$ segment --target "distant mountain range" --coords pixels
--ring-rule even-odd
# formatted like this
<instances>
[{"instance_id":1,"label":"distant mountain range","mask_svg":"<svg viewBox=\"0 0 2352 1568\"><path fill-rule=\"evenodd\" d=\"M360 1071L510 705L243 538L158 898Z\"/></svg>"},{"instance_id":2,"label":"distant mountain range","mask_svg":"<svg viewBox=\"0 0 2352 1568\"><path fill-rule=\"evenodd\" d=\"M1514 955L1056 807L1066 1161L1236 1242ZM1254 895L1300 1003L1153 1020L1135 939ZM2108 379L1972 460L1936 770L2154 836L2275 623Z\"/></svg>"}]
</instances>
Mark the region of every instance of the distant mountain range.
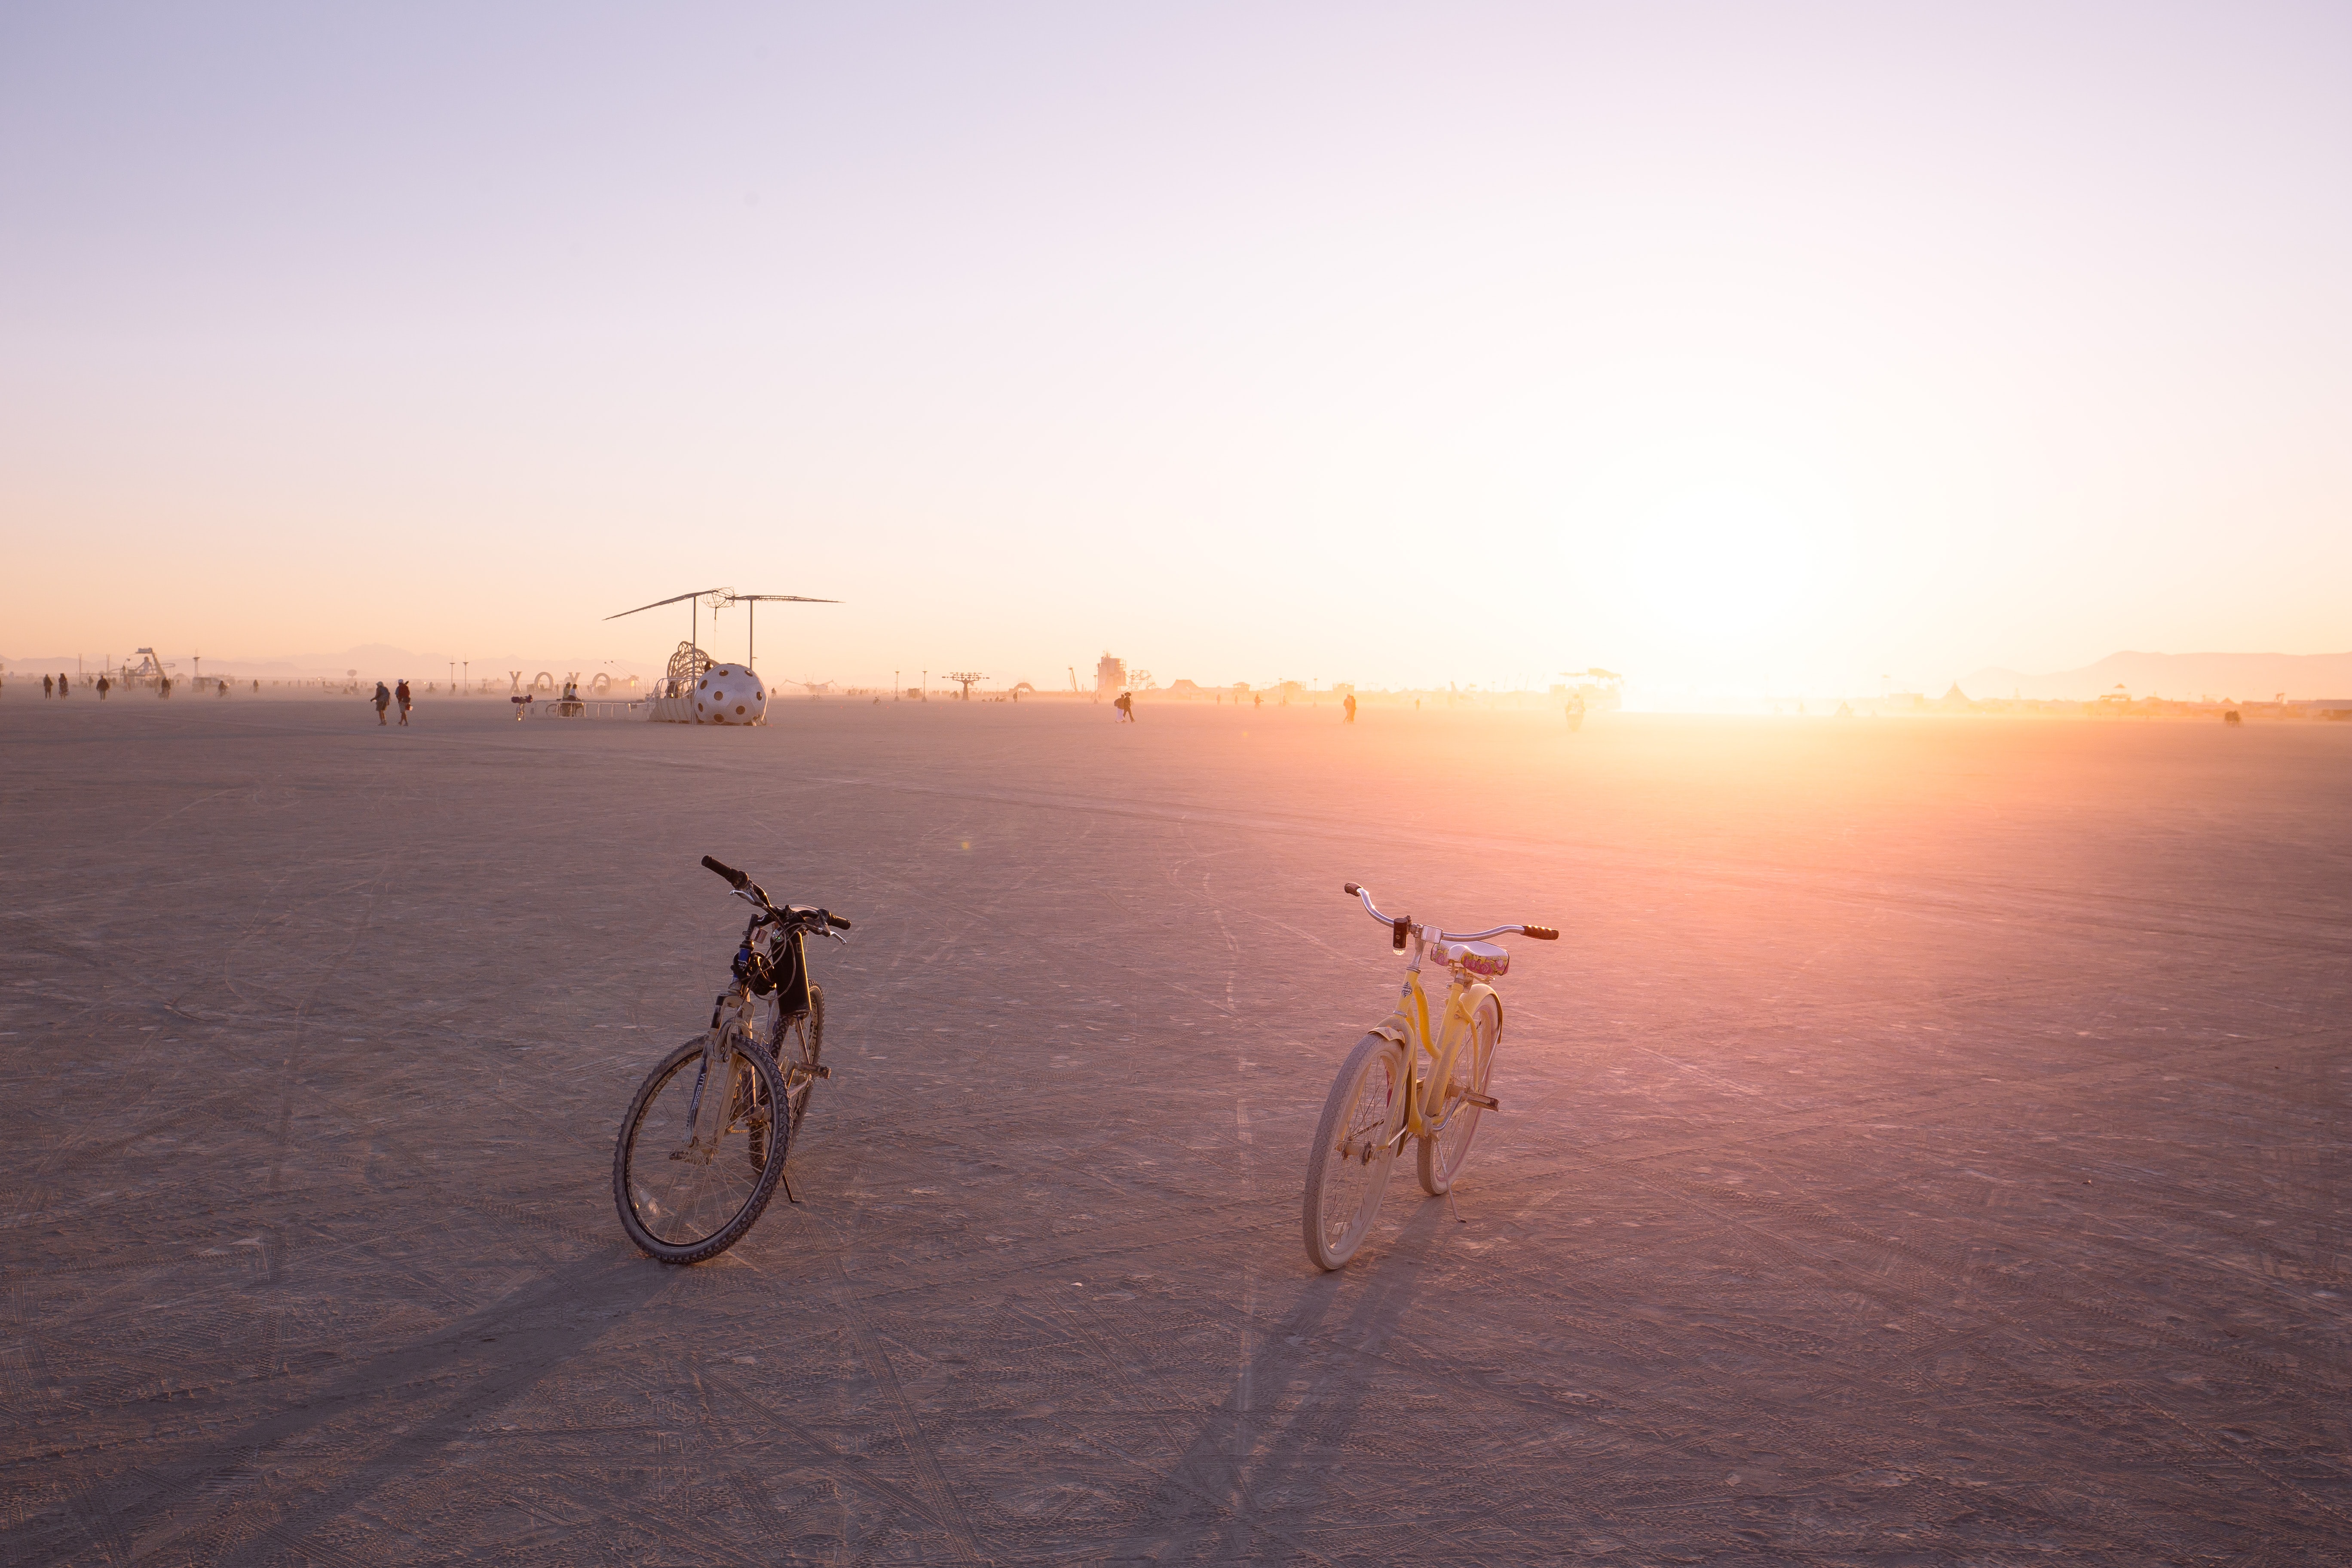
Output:
<instances>
[{"instance_id":1,"label":"distant mountain range","mask_svg":"<svg viewBox=\"0 0 2352 1568\"><path fill-rule=\"evenodd\" d=\"M2158 697L2191 700L2206 697L2250 701L2268 700L2284 691L2291 701L2352 697L2352 653L2302 655L2233 653L2170 654L2125 650L2078 669L2035 675L1991 666L1960 679L1961 689L1971 699L2021 697L2060 700L2090 700L2122 685L2133 698Z\"/></svg>"}]
</instances>

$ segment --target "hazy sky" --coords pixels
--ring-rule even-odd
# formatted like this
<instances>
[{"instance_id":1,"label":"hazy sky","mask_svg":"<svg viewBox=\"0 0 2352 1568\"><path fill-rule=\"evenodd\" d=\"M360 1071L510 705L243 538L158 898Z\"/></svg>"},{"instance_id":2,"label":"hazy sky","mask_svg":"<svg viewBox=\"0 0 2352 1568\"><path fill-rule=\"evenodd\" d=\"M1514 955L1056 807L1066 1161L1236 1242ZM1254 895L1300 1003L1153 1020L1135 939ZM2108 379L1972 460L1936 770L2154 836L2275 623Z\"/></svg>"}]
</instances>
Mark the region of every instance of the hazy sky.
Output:
<instances>
[{"instance_id":1,"label":"hazy sky","mask_svg":"<svg viewBox=\"0 0 2352 1568\"><path fill-rule=\"evenodd\" d=\"M0 9L0 655L161 648L262 656L384 643L464 658L659 662L684 618L598 616L707 583L850 600L762 616L763 669L861 682L956 665L1047 684L1109 647L1166 680L1493 681L1602 662L1655 688L1825 689L1941 682L1984 663L2063 668L2119 648L2340 651L2352 635L2352 6L2335 5L801 6L40 5Z\"/></svg>"}]
</instances>

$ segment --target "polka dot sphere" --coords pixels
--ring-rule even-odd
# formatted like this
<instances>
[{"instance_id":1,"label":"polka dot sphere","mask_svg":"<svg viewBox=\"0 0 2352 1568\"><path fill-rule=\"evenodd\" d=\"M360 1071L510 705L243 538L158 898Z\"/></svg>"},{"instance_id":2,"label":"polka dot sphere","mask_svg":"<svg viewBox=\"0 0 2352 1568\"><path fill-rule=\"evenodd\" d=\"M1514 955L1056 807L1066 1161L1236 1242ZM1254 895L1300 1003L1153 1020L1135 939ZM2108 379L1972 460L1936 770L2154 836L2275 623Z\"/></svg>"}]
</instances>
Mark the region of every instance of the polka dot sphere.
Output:
<instances>
[{"instance_id":1,"label":"polka dot sphere","mask_svg":"<svg viewBox=\"0 0 2352 1568\"><path fill-rule=\"evenodd\" d=\"M768 695L759 676L743 667L730 664L713 666L697 679L693 694L695 717L698 723L723 724L751 724L760 722L764 713Z\"/></svg>"}]
</instances>

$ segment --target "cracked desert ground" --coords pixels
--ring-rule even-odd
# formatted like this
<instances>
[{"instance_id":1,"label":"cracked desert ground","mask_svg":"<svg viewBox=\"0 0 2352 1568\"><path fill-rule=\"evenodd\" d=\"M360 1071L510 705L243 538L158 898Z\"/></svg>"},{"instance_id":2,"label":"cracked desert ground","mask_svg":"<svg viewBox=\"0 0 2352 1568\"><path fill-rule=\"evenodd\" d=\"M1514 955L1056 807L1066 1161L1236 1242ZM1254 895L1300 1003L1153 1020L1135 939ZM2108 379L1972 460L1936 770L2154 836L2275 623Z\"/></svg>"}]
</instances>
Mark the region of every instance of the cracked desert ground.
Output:
<instances>
[{"instance_id":1,"label":"cracked desert ground","mask_svg":"<svg viewBox=\"0 0 2352 1568\"><path fill-rule=\"evenodd\" d=\"M504 702L424 700L412 730L381 729L360 700L40 700L14 679L0 700L5 1275L0 1560L28 1563L1298 1562L2340 1564L2352 1559L2346 1091L2352 1087L2352 725L1599 717L1571 735L1557 713L1156 706L1128 728L1090 704L782 702L764 731L510 721ZM609 1197L615 1121L646 1066L705 1021L740 924L704 852L856 921L851 946L819 951L833 1065L791 1159L797 1192L715 1264L667 1268L625 1244ZM1336 1276L1306 1262L1297 1216L1307 1142L1339 1057L1390 1006L1397 964L1341 881L1426 920L1559 923L1559 943L1516 942L1491 1116L1452 1213L1401 1173L1366 1253Z\"/></svg>"}]
</instances>

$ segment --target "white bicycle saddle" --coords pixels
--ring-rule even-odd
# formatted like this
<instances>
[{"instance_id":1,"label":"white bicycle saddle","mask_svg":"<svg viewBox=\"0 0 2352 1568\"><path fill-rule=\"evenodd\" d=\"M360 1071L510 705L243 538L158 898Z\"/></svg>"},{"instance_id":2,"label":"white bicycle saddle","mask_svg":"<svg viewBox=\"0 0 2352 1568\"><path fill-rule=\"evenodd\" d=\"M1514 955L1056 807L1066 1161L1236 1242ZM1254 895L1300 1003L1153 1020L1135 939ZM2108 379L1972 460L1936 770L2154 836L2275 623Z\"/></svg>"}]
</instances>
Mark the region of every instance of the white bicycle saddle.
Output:
<instances>
[{"instance_id":1,"label":"white bicycle saddle","mask_svg":"<svg viewBox=\"0 0 2352 1568\"><path fill-rule=\"evenodd\" d=\"M1432 944L1429 952L1438 962L1449 967L1459 966L1467 973L1486 977L1499 977L1507 973L1509 963L1508 951L1494 943L1483 942L1444 942Z\"/></svg>"}]
</instances>

